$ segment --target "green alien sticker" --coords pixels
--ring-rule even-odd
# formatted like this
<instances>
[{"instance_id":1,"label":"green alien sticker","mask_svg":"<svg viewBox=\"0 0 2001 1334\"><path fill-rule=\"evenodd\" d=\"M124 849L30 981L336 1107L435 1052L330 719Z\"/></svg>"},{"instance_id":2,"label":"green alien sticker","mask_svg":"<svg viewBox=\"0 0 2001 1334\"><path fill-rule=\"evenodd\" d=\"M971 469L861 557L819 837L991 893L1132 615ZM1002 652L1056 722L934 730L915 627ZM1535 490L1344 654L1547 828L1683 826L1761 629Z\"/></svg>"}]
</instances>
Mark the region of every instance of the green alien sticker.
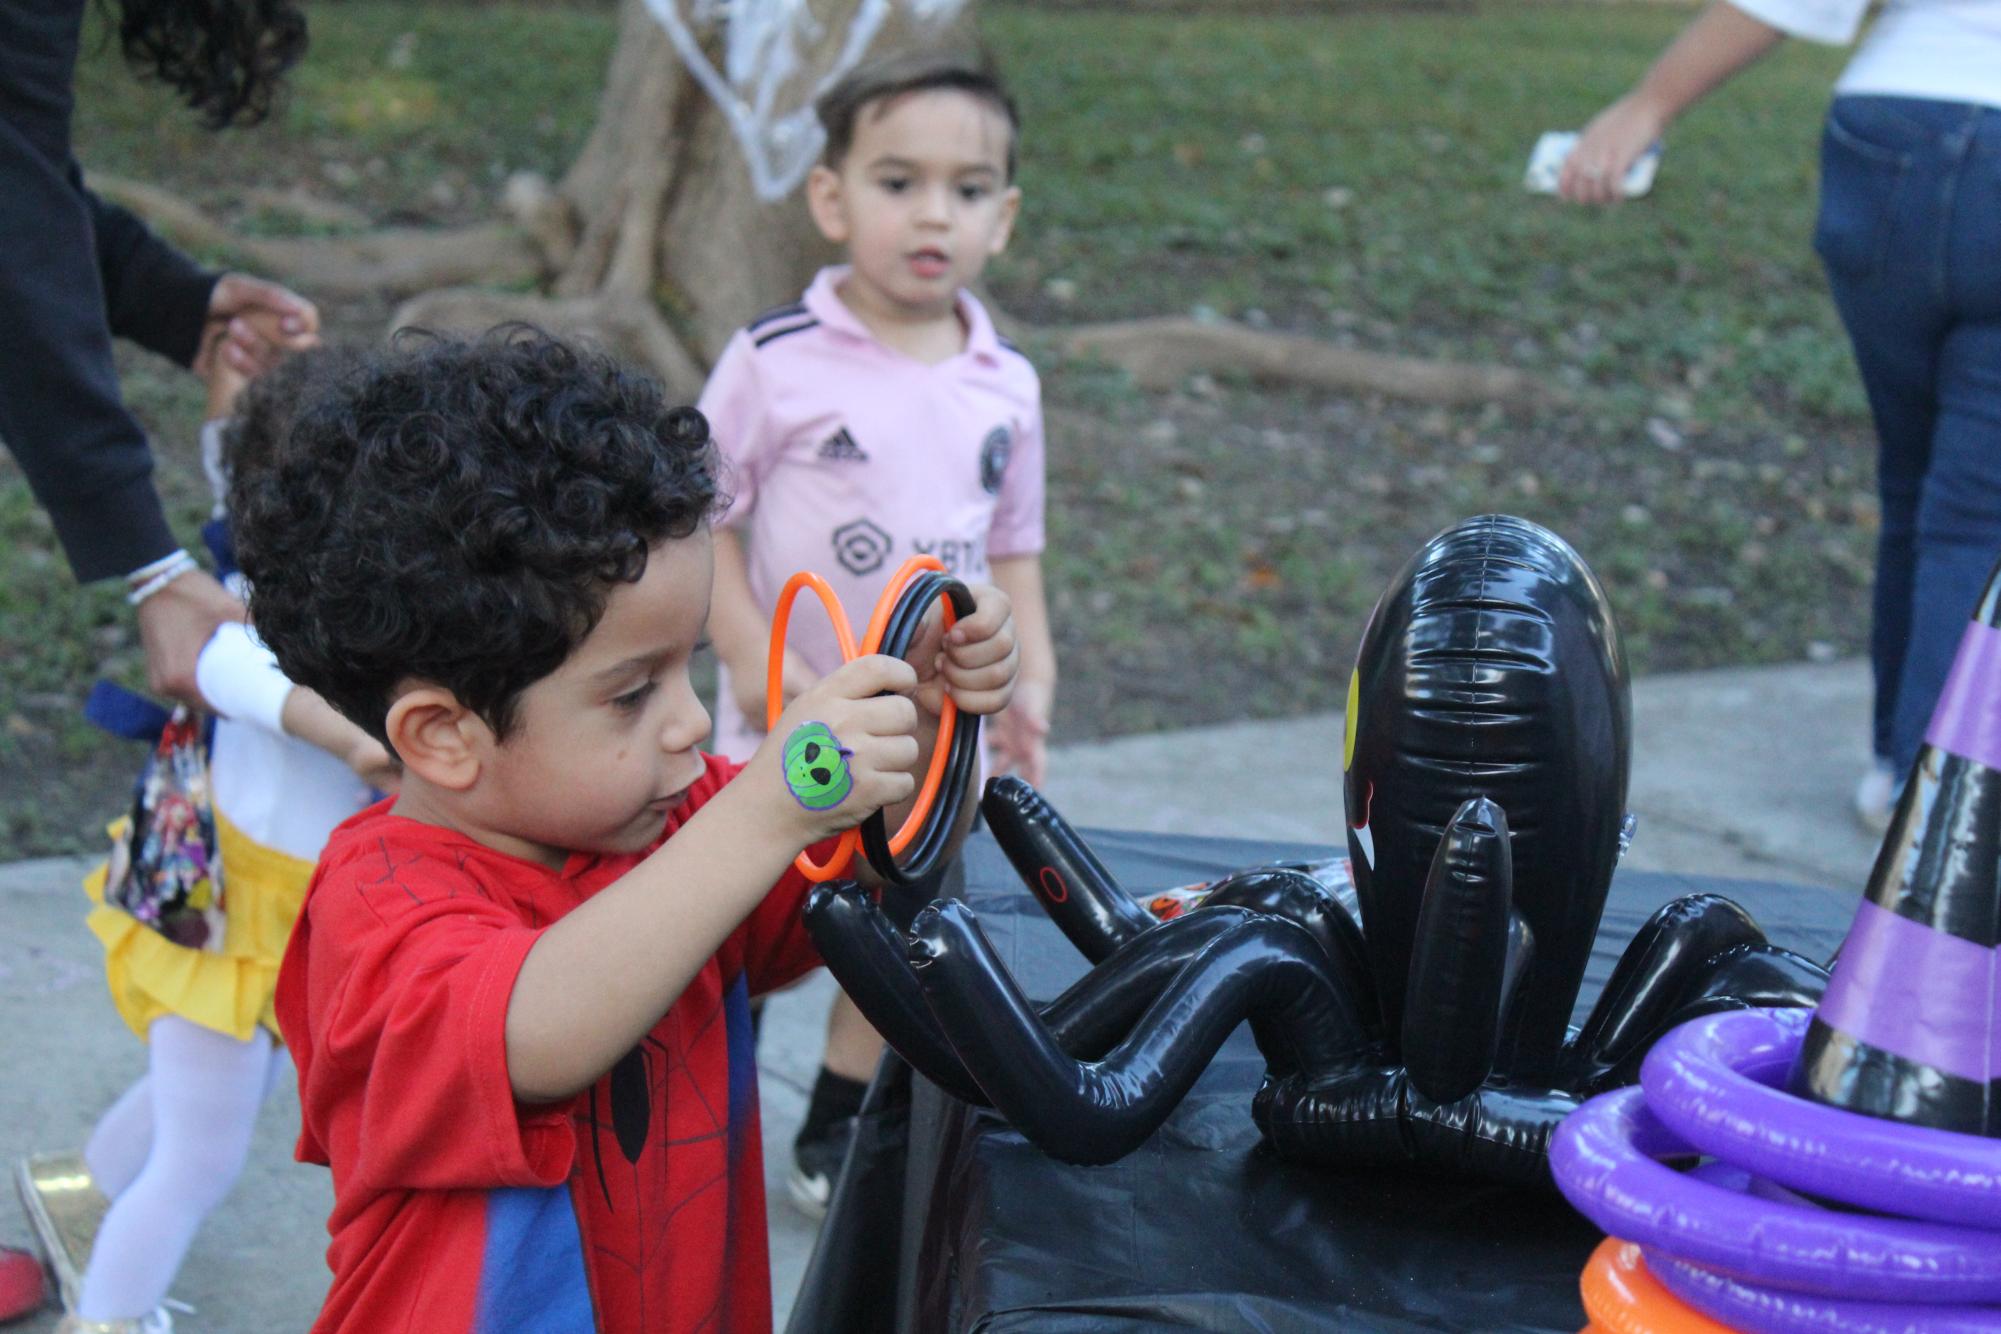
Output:
<instances>
[{"instance_id":1,"label":"green alien sticker","mask_svg":"<svg viewBox=\"0 0 2001 1334\"><path fill-rule=\"evenodd\" d=\"M854 783L849 764L852 751L840 745L838 738L823 722L806 722L795 728L786 741L783 753L785 781L790 792L803 808L814 811L826 810L837 805L852 791Z\"/></svg>"}]
</instances>

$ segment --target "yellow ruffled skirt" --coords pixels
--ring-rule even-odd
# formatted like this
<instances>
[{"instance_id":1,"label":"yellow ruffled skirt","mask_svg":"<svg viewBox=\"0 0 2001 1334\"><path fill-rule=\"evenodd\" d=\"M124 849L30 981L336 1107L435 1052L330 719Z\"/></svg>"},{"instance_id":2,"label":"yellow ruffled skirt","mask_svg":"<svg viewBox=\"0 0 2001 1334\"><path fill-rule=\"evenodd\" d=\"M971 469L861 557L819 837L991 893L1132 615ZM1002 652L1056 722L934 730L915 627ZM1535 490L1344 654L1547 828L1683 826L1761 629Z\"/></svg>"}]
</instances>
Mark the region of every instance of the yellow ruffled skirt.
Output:
<instances>
[{"instance_id":1,"label":"yellow ruffled skirt","mask_svg":"<svg viewBox=\"0 0 2001 1334\"><path fill-rule=\"evenodd\" d=\"M219 857L224 879L224 941L220 952L179 946L122 910L103 903L107 868L101 864L84 881L85 892L95 905L86 922L103 944L110 995L122 1019L144 1040L154 1019L169 1013L246 1042L259 1024L279 1036L272 1004L278 970L314 865L251 840L217 811L216 818Z\"/></svg>"}]
</instances>

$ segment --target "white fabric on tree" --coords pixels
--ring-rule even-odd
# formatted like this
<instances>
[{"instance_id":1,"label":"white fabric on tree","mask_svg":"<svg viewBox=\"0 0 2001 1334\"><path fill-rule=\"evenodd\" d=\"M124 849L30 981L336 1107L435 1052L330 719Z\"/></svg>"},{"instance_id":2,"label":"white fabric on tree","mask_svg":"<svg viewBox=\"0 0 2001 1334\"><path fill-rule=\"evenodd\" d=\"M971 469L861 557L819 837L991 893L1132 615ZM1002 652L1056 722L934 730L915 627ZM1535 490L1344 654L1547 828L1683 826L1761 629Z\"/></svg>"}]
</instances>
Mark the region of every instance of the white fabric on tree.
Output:
<instances>
[{"instance_id":1,"label":"white fabric on tree","mask_svg":"<svg viewBox=\"0 0 2001 1334\"><path fill-rule=\"evenodd\" d=\"M778 97L803 69L804 56L826 33L807 0L693 0L685 12L678 0L645 0L648 10L662 26L679 57L724 114L743 152L754 190L766 202L785 197L802 182L824 147L824 133L813 111L813 103L860 63L877 33L890 16L893 0L860 0L835 60L815 79L800 105L781 110ZM900 0L915 18L940 23L955 15L966 0ZM719 23L724 27L723 69L720 73L702 50L695 30Z\"/></svg>"}]
</instances>

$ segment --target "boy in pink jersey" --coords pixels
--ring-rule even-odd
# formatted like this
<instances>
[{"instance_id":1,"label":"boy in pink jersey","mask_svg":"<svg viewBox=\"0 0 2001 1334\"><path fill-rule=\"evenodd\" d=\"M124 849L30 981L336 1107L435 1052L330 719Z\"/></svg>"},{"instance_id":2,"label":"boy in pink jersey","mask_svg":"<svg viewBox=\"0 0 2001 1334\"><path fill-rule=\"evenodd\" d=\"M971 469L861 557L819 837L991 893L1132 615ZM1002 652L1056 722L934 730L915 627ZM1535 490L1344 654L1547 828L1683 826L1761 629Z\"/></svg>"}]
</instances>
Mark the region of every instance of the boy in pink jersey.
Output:
<instances>
[{"instance_id":1,"label":"boy in pink jersey","mask_svg":"<svg viewBox=\"0 0 2001 1334\"><path fill-rule=\"evenodd\" d=\"M1057 674L1039 562L1044 538L1044 456L1038 377L1021 351L1000 337L968 287L1006 243L1021 199L1013 183L1018 118L1011 99L989 71L933 58L861 70L831 91L816 108L828 134L825 156L806 182L809 207L820 232L847 251L849 264L821 271L799 301L761 316L730 340L700 399L724 459L723 482L734 498L716 530L716 577L711 629L720 664L714 749L732 757L753 753L762 737L770 614L785 579L801 568L826 576L860 626L895 568L911 555L932 554L959 579L996 584L1012 601L1022 657L1012 706L990 722L994 761L1040 783ZM809 1213L822 1214L844 1146L834 1128L855 1112L881 1052L880 1040L843 995L830 1018L827 1054L795 1151L792 1195ZM839 652L825 619L809 610L794 617L784 672L787 699L839 665Z\"/></svg>"}]
</instances>

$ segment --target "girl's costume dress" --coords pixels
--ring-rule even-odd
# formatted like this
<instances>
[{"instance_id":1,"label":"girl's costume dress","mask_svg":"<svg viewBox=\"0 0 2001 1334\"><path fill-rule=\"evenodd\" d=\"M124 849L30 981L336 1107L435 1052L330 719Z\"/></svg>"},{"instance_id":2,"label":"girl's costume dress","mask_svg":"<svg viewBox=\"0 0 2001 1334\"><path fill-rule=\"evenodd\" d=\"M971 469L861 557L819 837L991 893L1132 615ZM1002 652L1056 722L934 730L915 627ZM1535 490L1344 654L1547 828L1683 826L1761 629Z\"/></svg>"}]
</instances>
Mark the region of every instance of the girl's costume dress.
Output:
<instances>
[{"instance_id":1,"label":"girl's costume dress","mask_svg":"<svg viewBox=\"0 0 2001 1334\"><path fill-rule=\"evenodd\" d=\"M98 867L84 882L94 906L86 922L104 945L109 992L122 1019L143 1039L154 1019L170 1013L243 1041L261 1024L278 1036L271 1005L278 969L317 857L333 827L368 803L371 792L339 758L284 733L279 716L291 685L249 627L232 623L220 627L199 658L197 677L203 695L217 711L210 771L226 925L220 950L189 949L104 901L105 866Z\"/></svg>"},{"instance_id":2,"label":"girl's costume dress","mask_svg":"<svg viewBox=\"0 0 2001 1334\"><path fill-rule=\"evenodd\" d=\"M243 1041L260 1025L279 1036L271 1005L278 969L317 857L334 827L371 801L371 791L339 758L283 732L281 712L292 685L250 626L226 622L212 637L197 661L197 683L216 716L209 767L226 925L219 951L178 945L103 899L106 868L101 866L84 881L94 907L87 921L104 946L109 990L120 1015L143 1040L153 1020L170 1013ZM233 592L245 591L220 517L205 534ZM201 433L204 464L221 504L220 422L209 422Z\"/></svg>"}]
</instances>

